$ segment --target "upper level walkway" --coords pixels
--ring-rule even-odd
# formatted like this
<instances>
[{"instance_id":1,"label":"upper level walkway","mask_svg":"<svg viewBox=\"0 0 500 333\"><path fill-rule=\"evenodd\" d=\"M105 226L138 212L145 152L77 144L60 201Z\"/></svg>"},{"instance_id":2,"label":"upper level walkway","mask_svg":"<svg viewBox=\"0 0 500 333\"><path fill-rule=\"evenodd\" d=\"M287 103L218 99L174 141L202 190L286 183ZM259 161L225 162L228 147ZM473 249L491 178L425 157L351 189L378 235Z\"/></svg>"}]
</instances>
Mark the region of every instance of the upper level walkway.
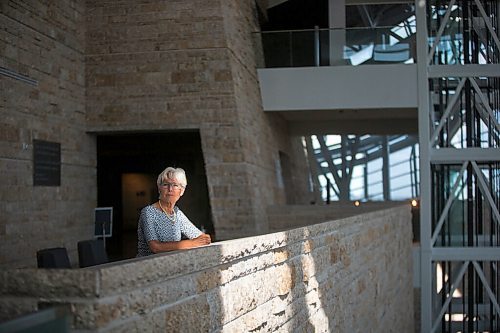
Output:
<instances>
[{"instance_id":1,"label":"upper level walkway","mask_svg":"<svg viewBox=\"0 0 500 333\"><path fill-rule=\"evenodd\" d=\"M264 111L271 112L278 112L289 122L291 133L300 135L323 134L417 134L417 74L415 60L415 25L410 17L403 24L390 27L344 29L324 29L262 32L255 35L255 44L258 51L261 46L263 63L259 64L258 74Z\"/></svg>"},{"instance_id":2,"label":"upper level walkway","mask_svg":"<svg viewBox=\"0 0 500 333\"><path fill-rule=\"evenodd\" d=\"M258 69L258 74L264 111L271 112L278 112L289 122L291 133L301 135L322 134L417 134L417 90L416 65L386 64L381 65L318 67L283 68L272 68Z\"/></svg>"}]
</instances>

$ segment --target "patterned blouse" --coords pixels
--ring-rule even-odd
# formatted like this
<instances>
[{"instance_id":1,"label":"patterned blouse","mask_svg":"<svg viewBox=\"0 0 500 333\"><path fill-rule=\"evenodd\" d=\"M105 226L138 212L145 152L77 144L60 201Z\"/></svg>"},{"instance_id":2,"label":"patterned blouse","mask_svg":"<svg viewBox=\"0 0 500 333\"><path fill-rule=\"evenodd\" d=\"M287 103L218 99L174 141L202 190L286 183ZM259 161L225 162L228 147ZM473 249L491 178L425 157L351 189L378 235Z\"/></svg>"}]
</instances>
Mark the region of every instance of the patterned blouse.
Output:
<instances>
[{"instance_id":1,"label":"patterned blouse","mask_svg":"<svg viewBox=\"0 0 500 333\"><path fill-rule=\"evenodd\" d=\"M141 210L138 226L138 252L137 257L145 256L153 254L148 245L148 241L155 240L162 242L180 241L182 236L183 235L190 239L196 238L203 233L197 228L196 228L183 212L176 206L174 206L174 218L167 217L167 215L152 205L148 205Z\"/></svg>"}]
</instances>

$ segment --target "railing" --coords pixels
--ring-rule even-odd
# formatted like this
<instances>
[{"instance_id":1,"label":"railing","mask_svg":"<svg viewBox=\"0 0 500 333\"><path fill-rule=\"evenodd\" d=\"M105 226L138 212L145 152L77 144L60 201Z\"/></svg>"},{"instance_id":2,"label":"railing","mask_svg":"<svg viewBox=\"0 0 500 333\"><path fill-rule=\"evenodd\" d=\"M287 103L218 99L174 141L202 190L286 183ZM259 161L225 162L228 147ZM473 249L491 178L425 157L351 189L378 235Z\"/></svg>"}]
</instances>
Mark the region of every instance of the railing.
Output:
<instances>
[{"instance_id":1,"label":"railing","mask_svg":"<svg viewBox=\"0 0 500 333\"><path fill-rule=\"evenodd\" d=\"M413 292L412 281L410 212L408 206L378 205L380 209L371 209L356 207L359 212L339 218L339 211L319 206L306 205L282 206L268 213L270 227L279 222L280 232L217 242L200 248L159 254L80 269L7 269L0 274L0 317L37 304L66 304L72 311L70 332L244 332L257 331L290 332L316 331L321 332L364 332L368 326L374 332L384 332L388 326L395 332L411 332L413 327ZM47 330L39 329L35 332L58 332L54 329ZM353 310L357 316L353 321ZM346 209L353 212L352 206Z\"/></svg>"},{"instance_id":2,"label":"railing","mask_svg":"<svg viewBox=\"0 0 500 333\"><path fill-rule=\"evenodd\" d=\"M330 29L321 29L274 31L260 32L254 34L254 40L258 49L262 48L263 62L257 65L261 68L319 66L351 65L393 63L415 63L415 49L415 26L406 24L403 26L366 28Z\"/></svg>"}]
</instances>

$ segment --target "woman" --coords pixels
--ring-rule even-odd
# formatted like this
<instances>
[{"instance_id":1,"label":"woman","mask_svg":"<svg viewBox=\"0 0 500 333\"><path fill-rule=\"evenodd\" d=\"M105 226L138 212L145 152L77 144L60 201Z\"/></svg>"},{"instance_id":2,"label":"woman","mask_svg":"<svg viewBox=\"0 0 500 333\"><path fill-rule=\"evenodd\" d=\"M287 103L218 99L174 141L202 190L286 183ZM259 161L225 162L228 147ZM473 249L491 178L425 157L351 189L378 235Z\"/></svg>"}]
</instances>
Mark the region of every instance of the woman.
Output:
<instances>
[{"instance_id":1,"label":"woman","mask_svg":"<svg viewBox=\"0 0 500 333\"><path fill-rule=\"evenodd\" d=\"M187 184L186 175L183 169L168 167L157 177L157 183L159 194L159 200L156 202L143 208L140 215L138 226L138 257L162 252L192 248L212 243L209 235L203 233L195 227L182 211L175 205L184 192ZM182 235L190 239L181 240Z\"/></svg>"}]
</instances>

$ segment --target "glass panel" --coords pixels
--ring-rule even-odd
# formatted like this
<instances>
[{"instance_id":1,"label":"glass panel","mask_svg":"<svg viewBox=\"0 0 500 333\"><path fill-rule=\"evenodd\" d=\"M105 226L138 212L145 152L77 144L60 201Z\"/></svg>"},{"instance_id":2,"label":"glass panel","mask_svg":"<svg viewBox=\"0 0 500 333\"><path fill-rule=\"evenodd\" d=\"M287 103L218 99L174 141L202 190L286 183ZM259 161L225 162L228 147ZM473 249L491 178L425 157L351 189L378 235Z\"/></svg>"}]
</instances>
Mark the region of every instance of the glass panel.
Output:
<instances>
[{"instance_id":1,"label":"glass panel","mask_svg":"<svg viewBox=\"0 0 500 333\"><path fill-rule=\"evenodd\" d=\"M415 49L415 26L414 21L409 21L393 27L334 29L318 29L259 32L254 35L256 45L262 44L264 63L264 68L283 67L324 66L345 65L357 66L363 64L406 63L414 63Z\"/></svg>"}]
</instances>

